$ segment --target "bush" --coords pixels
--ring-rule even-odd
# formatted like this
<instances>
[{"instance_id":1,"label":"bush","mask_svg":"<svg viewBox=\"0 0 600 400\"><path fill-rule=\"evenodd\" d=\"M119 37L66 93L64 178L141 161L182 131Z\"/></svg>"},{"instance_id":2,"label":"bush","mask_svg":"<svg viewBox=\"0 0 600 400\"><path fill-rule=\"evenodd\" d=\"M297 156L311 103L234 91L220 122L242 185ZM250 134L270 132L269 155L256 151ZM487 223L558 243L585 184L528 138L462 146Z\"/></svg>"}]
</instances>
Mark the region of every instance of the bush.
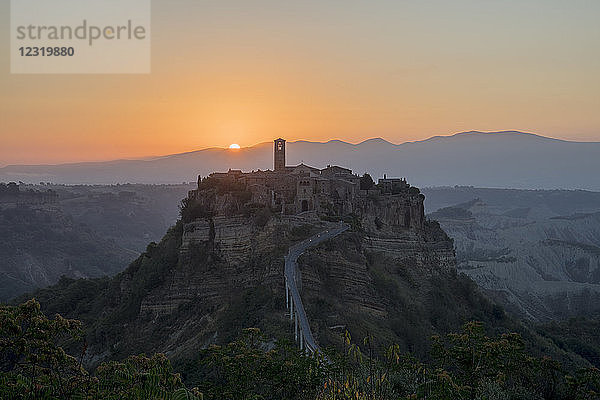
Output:
<instances>
[{"instance_id":1,"label":"bush","mask_svg":"<svg viewBox=\"0 0 600 400\"><path fill-rule=\"evenodd\" d=\"M263 227L268 223L272 216L272 212L271 211L268 207L264 207L264 208L259 209L256 213L254 217L254 223L258 226L262 228Z\"/></svg>"},{"instance_id":2,"label":"bush","mask_svg":"<svg viewBox=\"0 0 600 400\"><path fill-rule=\"evenodd\" d=\"M199 218L211 218L213 214L211 211L206 209L202 204L195 202L193 198L186 198L181 201L180 208L180 215L184 223L188 223L193 221Z\"/></svg>"},{"instance_id":3,"label":"bush","mask_svg":"<svg viewBox=\"0 0 600 400\"><path fill-rule=\"evenodd\" d=\"M179 375L174 373L170 363L163 354L157 354L150 358L143 356L132 356L121 362L112 362L101 364L93 376L82 367L81 359L85 350L84 346L79 359L67 354L61 345L70 341L80 342L82 337L82 323L76 320L65 319L57 314L51 321L41 312L39 303L33 299L17 306L0 306L0 398L7 399L31 398L36 399L67 399L71 398L94 399L147 399L151 398L172 399L178 398L197 399L195 395L185 388Z\"/></svg>"},{"instance_id":4,"label":"bush","mask_svg":"<svg viewBox=\"0 0 600 400\"><path fill-rule=\"evenodd\" d=\"M224 346L213 346L201 352L198 358L186 366L187 370L195 376L196 383L207 399L223 399L240 400L253 399L274 400L315 399L326 378L326 368L319 359L308 356L291 343L286 341L278 341L273 344L256 329L245 329L241 337L235 341Z\"/></svg>"}]
</instances>

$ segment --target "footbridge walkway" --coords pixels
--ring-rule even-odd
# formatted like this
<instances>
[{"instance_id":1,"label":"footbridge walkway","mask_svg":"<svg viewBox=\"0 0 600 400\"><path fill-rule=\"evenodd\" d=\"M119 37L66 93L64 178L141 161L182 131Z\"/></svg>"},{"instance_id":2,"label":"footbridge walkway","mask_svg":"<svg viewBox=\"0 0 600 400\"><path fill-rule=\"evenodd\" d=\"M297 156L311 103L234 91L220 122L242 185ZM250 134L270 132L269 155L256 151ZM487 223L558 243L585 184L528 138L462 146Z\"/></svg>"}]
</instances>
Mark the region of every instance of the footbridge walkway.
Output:
<instances>
[{"instance_id":1,"label":"footbridge walkway","mask_svg":"<svg viewBox=\"0 0 600 400\"><path fill-rule=\"evenodd\" d=\"M299 344L300 348L311 353L320 352L320 348L315 342L298 289L297 261L300 255L310 247L315 246L340 234L350 228L347 224L341 222L330 227L330 228L315 235L291 247L285 257L285 270L284 274L285 278L286 306L289 312L290 318L294 323L294 333L295 339Z\"/></svg>"}]
</instances>

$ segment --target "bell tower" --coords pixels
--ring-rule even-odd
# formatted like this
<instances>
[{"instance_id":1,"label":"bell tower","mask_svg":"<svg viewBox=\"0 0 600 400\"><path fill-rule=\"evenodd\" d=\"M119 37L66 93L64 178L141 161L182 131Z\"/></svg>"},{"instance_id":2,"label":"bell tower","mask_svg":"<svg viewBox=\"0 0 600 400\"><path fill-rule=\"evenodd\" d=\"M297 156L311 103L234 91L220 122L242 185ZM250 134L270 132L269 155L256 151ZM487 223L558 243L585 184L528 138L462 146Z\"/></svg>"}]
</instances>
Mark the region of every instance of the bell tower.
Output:
<instances>
[{"instance_id":1,"label":"bell tower","mask_svg":"<svg viewBox=\"0 0 600 400\"><path fill-rule=\"evenodd\" d=\"M274 140L274 171L284 171L286 163L285 158L285 140L281 138Z\"/></svg>"}]
</instances>

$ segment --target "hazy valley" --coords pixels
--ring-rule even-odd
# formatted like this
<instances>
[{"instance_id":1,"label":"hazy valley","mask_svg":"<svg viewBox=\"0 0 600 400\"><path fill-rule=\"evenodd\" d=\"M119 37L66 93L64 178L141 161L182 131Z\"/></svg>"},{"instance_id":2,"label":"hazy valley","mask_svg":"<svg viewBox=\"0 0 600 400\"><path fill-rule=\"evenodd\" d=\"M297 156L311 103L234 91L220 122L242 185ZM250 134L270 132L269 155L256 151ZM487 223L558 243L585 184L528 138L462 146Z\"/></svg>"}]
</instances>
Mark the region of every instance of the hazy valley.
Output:
<instances>
[{"instance_id":1,"label":"hazy valley","mask_svg":"<svg viewBox=\"0 0 600 400\"><path fill-rule=\"evenodd\" d=\"M202 177L195 184L167 185L3 185L1 200L3 301L23 302L34 295L45 314L77 319L85 324L85 350L72 343L65 344L70 352L82 351L81 361L88 369L103 368L115 360L129 360L137 354L164 353L189 385L199 385L209 394L224 382L211 376L204 364L222 349L245 346L246 328L259 329L264 336L253 346L272 346L288 355L295 340L306 358L306 329L329 355L349 354L346 347L361 337L369 344L369 359L378 363L385 357L382 349L393 345L397 352L416 357L402 367L417 368L414 360L438 360L439 338L453 338L462 329L469 340L498 341L500 346L513 346L508 337L520 338L514 350L540 364L547 355L570 371L600 365L600 341L593 335L600 309L595 306L600 298L600 193L580 190L543 190L489 189L464 186L418 188L399 178L374 179L335 165L320 169L304 165L286 166L284 141L275 141L274 171L241 172L237 169ZM298 311L289 311L288 278L283 279L284 257L291 247L315 239L344 221L348 230L304 251L297 263L294 280L306 311L298 326ZM467 134L463 137L514 139L524 137L513 133L495 135ZM373 339L380 350L370 349ZM20 307L36 307L31 301ZM542 375L531 378L545 382Z\"/></svg>"},{"instance_id":2,"label":"hazy valley","mask_svg":"<svg viewBox=\"0 0 600 400\"><path fill-rule=\"evenodd\" d=\"M160 240L166 231L177 219L179 201L187 192L191 186L176 185L162 186L129 185L111 186L80 186L20 185L15 196L0 192L0 301L5 301L20 294L53 284L63 275L73 278L89 278L115 274L121 271L144 250L150 242ZM47 194L49 189L53 194L52 199L38 198Z\"/></svg>"},{"instance_id":3,"label":"hazy valley","mask_svg":"<svg viewBox=\"0 0 600 400\"><path fill-rule=\"evenodd\" d=\"M382 139L371 139L355 145L335 139L324 143L304 141L288 142L290 166L302 163L322 168L330 164L349 168L361 174L367 171L375 177L402 174L418 187L453 185L470 185L482 187L505 187L527 189L577 189L600 190L600 176L596 173L600 168L600 143L594 142L588 143L559 140L522 132L507 131L491 133L479 132L466 132L448 136L437 136L422 141L393 144ZM262 143L251 147L235 150L211 148L197 151L142 160L130 160L54 165L17 165L0 168L0 181L47 182L74 184L155 183L170 183L189 182L195 173L206 176L225 167L247 171L270 168L272 163L272 143Z\"/></svg>"},{"instance_id":4,"label":"hazy valley","mask_svg":"<svg viewBox=\"0 0 600 400\"><path fill-rule=\"evenodd\" d=\"M537 321L559 320L575 316L599 316L600 309L597 305L600 297L600 194L595 192L575 191L525 191L494 189L460 188L436 188L425 191L432 203L454 199L461 203L428 214L430 218L438 220L444 229L454 240L458 262L458 270L466 274L497 301L516 314Z\"/></svg>"}]
</instances>

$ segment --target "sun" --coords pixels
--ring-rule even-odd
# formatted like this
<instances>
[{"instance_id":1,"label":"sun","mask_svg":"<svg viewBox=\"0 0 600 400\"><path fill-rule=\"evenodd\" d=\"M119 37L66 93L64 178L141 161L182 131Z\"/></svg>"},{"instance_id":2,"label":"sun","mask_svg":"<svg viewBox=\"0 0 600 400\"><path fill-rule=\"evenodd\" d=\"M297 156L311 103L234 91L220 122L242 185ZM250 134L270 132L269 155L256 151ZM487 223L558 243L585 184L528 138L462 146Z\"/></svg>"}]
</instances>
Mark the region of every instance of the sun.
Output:
<instances>
[{"instance_id":1,"label":"sun","mask_svg":"<svg viewBox=\"0 0 600 400\"><path fill-rule=\"evenodd\" d=\"M235 144L231 144L229 147L229 149L240 149L240 145L233 143Z\"/></svg>"}]
</instances>

